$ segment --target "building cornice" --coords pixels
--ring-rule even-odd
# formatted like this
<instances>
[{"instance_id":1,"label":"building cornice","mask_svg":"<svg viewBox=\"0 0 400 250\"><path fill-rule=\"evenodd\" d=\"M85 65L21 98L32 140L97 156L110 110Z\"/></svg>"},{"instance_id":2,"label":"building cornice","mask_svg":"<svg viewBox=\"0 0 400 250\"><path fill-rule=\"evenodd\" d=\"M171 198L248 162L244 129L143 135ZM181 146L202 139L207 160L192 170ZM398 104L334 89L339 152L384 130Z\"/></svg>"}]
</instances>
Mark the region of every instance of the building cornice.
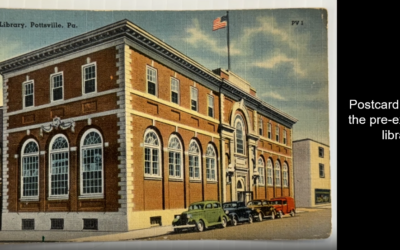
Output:
<instances>
[{"instance_id":1,"label":"building cornice","mask_svg":"<svg viewBox=\"0 0 400 250\"><path fill-rule=\"evenodd\" d=\"M221 92L238 101L243 98L250 107L257 110L258 112L279 122L290 128L298 120L279 110L244 91L225 80L222 80L220 76L185 55L159 39L150 34L138 26L125 19L120 21L74 37L56 43L6 60L0 63L0 74L4 75L10 72L27 69L37 64L56 59L81 50L119 38L124 38L126 43L132 44L132 42L138 46L150 51L172 62L179 67L203 80L207 83L207 86L216 91L221 87Z\"/></svg>"}]
</instances>

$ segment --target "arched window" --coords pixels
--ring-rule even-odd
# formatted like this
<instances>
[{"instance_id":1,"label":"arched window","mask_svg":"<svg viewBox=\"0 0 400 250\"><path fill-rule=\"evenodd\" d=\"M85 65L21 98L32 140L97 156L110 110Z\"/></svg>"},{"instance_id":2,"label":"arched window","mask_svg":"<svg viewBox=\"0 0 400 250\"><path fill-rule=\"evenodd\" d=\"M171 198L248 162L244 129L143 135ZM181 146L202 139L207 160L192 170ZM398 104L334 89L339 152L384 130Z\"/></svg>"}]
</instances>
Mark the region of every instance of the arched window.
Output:
<instances>
[{"instance_id":1,"label":"arched window","mask_svg":"<svg viewBox=\"0 0 400 250\"><path fill-rule=\"evenodd\" d=\"M288 187L288 168L286 162L284 162L282 168L283 185L284 187Z\"/></svg>"},{"instance_id":2,"label":"arched window","mask_svg":"<svg viewBox=\"0 0 400 250\"><path fill-rule=\"evenodd\" d=\"M182 148L181 143L177 136L173 134L170 138L168 146L169 156L169 177L172 178L182 179Z\"/></svg>"},{"instance_id":3,"label":"arched window","mask_svg":"<svg viewBox=\"0 0 400 250\"><path fill-rule=\"evenodd\" d=\"M196 141L194 140L193 139L190 143L188 152L189 156L189 179L192 180L201 180L201 174L200 165L201 167L200 158L200 150L198 145Z\"/></svg>"},{"instance_id":4,"label":"arched window","mask_svg":"<svg viewBox=\"0 0 400 250\"><path fill-rule=\"evenodd\" d=\"M265 179L264 166L264 162L262 158L263 157L259 157L257 166L258 164L259 180L259 185L265 185Z\"/></svg>"},{"instance_id":5,"label":"arched window","mask_svg":"<svg viewBox=\"0 0 400 250\"><path fill-rule=\"evenodd\" d=\"M244 127L244 123L241 117L239 116L237 116L235 120L235 124L236 132L235 137L236 135L236 153L243 154L245 154L245 136Z\"/></svg>"},{"instance_id":6,"label":"arched window","mask_svg":"<svg viewBox=\"0 0 400 250\"><path fill-rule=\"evenodd\" d=\"M50 197L55 196L61 198L63 198L59 196L68 196L69 187L69 145L67 140L64 135L57 135L51 140L50 145L49 152L50 150L49 159L49 195Z\"/></svg>"},{"instance_id":7,"label":"arched window","mask_svg":"<svg viewBox=\"0 0 400 250\"><path fill-rule=\"evenodd\" d=\"M38 183L39 173L39 151L38 144L33 139L29 139L24 143L22 148L21 167L21 198L34 199L38 199L39 181Z\"/></svg>"},{"instance_id":8,"label":"arched window","mask_svg":"<svg viewBox=\"0 0 400 250\"><path fill-rule=\"evenodd\" d=\"M276 161L275 164L275 185L277 186L281 186L281 173L280 175L281 169L279 161Z\"/></svg>"},{"instance_id":9,"label":"arched window","mask_svg":"<svg viewBox=\"0 0 400 250\"><path fill-rule=\"evenodd\" d=\"M103 167L103 140L101 135L96 129L90 129L83 134L81 142L81 176L80 180L81 188L81 196L95 196L102 195L104 190L103 189L104 176Z\"/></svg>"},{"instance_id":10,"label":"arched window","mask_svg":"<svg viewBox=\"0 0 400 250\"><path fill-rule=\"evenodd\" d=\"M160 147L161 145L158 137L156 133L152 130L148 130L145 134L144 139L145 161L145 171L144 175L148 177L161 177L160 158Z\"/></svg>"},{"instance_id":11,"label":"arched window","mask_svg":"<svg viewBox=\"0 0 400 250\"><path fill-rule=\"evenodd\" d=\"M206 155L206 168L207 180L210 181L217 181L216 174L216 155L214 147L213 147L210 143L207 148Z\"/></svg>"},{"instance_id":12,"label":"arched window","mask_svg":"<svg viewBox=\"0 0 400 250\"><path fill-rule=\"evenodd\" d=\"M268 159L267 162L267 185L269 186L273 186L273 165L271 159Z\"/></svg>"}]
</instances>

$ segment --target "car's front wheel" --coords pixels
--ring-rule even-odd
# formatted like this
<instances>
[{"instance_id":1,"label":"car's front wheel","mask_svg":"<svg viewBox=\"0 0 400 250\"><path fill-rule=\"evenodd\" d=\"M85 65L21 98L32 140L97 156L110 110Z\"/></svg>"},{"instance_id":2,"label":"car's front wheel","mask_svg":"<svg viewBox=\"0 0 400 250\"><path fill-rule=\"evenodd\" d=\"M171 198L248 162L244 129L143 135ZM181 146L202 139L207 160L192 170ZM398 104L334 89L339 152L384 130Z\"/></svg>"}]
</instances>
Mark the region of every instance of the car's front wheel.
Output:
<instances>
[{"instance_id":1,"label":"car's front wheel","mask_svg":"<svg viewBox=\"0 0 400 250\"><path fill-rule=\"evenodd\" d=\"M276 213L272 212L271 217L272 220L276 219L275 218L275 214Z\"/></svg>"},{"instance_id":2,"label":"car's front wheel","mask_svg":"<svg viewBox=\"0 0 400 250\"><path fill-rule=\"evenodd\" d=\"M282 219L283 218L283 214L282 211L279 211L279 218Z\"/></svg>"},{"instance_id":3,"label":"car's front wheel","mask_svg":"<svg viewBox=\"0 0 400 250\"><path fill-rule=\"evenodd\" d=\"M248 221L250 224L253 223L253 219L252 215L249 215L249 221Z\"/></svg>"},{"instance_id":4,"label":"car's front wheel","mask_svg":"<svg viewBox=\"0 0 400 250\"><path fill-rule=\"evenodd\" d=\"M236 226L238 223L238 221L236 217L234 215L231 219L231 224L232 226Z\"/></svg>"},{"instance_id":5,"label":"car's front wheel","mask_svg":"<svg viewBox=\"0 0 400 250\"><path fill-rule=\"evenodd\" d=\"M261 222L263 220L263 216L261 212L258 214L258 221Z\"/></svg>"},{"instance_id":6,"label":"car's front wheel","mask_svg":"<svg viewBox=\"0 0 400 250\"><path fill-rule=\"evenodd\" d=\"M290 213L290 216L293 217L295 216L295 211L293 209Z\"/></svg>"},{"instance_id":7,"label":"car's front wheel","mask_svg":"<svg viewBox=\"0 0 400 250\"><path fill-rule=\"evenodd\" d=\"M199 220L196 224L196 229L199 233L200 232L204 231L204 222L201 220Z\"/></svg>"},{"instance_id":8,"label":"car's front wheel","mask_svg":"<svg viewBox=\"0 0 400 250\"><path fill-rule=\"evenodd\" d=\"M221 228L226 228L227 224L227 219L224 217L223 216L221 220L222 224L221 222Z\"/></svg>"}]
</instances>

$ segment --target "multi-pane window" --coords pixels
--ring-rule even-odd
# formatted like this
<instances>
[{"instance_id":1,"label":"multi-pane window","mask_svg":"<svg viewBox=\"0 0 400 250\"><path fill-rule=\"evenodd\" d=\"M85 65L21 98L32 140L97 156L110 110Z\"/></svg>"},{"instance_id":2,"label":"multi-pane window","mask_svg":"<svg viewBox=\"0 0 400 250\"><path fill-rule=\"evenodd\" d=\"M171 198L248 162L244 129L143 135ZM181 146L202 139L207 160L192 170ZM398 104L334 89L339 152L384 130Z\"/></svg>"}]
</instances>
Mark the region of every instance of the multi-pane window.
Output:
<instances>
[{"instance_id":1,"label":"multi-pane window","mask_svg":"<svg viewBox=\"0 0 400 250\"><path fill-rule=\"evenodd\" d=\"M259 119L259 135L263 136L261 135L263 135L263 121L261 117Z\"/></svg>"},{"instance_id":2,"label":"multi-pane window","mask_svg":"<svg viewBox=\"0 0 400 250\"><path fill-rule=\"evenodd\" d=\"M83 219L83 229L96 230L98 230L98 219Z\"/></svg>"},{"instance_id":3,"label":"multi-pane window","mask_svg":"<svg viewBox=\"0 0 400 250\"><path fill-rule=\"evenodd\" d=\"M62 134L53 138L50 144L50 166L49 181L50 185L49 189L50 193L50 196L64 196L68 195L69 173L69 147L67 139Z\"/></svg>"},{"instance_id":4,"label":"multi-pane window","mask_svg":"<svg viewBox=\"0 0 400 250\"><path fill-rule=\"evenodd\" d=\"M276 137L276 141L280 142L279 141L279 136L280 130L279 132L279 127L280 126L276 125L276 129L275 133Z\"/></svg>"},{"instance_id":5,"label":"multi-pane window","mask_svg":"<svg viewBox=\"0 0 400 250\"><path fill-rule=\"evenodd\" d=\"M324 148L322 147L317 148L319 149L319 156L320 158L324 158Z\"/></svg>"},{"instance_id":6,"label":"multi-pane window","mask_svg":"<svg viewBox=\"0 0 400 250\"><path fill-rule=\"evenodd\" d=\"M53 101L62 100L63 98L63 75L62 73L58 73L51 76L51 100Z\"/></svg>"},{"instance_id":7,"label":"multi-pane window","mask_svg":"<svg viewBox=\"0 0 400 250\"><path fill-rule=\"evenodd\" d=\"M174 103L179 104L179 92L180 94L179 87L179 80L175 78L171 78L171 101Z\"/></svg>"},{"instance_id":8,"label":"multi-pane window","mask_svg":"<svg viewBox=\"0 0 400 250\"><path fill-rule=\"evenodd\" d=\"M153 95L157 95L157 73L156 69L153 68L149 66L147 66L147 91L148 93Z\"/></svg>"},{"instance_id":9,"label":"multi-pane window","mask_svg":"<svg viewBox=\"0 0 400 250\"><path fill-rule=\"evenodd\" d=\"M23 82L23 108L30 107L34 106L34 83L33 81Z\"/></svg>"},{"instance_id":10,"label":"multi-pane window","mask_svg":"<svg viewBox=\"0 0 400 250\"><path fill-rule=\"evenodd\" d=\"M207 180L210 181L217 181L216 176L216 155L214 147L212 145L208 145L206 153L206 170Z\"/></svg>"},{"instance_id":11,"label":"multi-pane window","mask_svg":"<svg viewBox=\"0 0 400 250\"><path fill-rule=\"evenodd\" d=\"M23 144L22 150L22 155L21 159L22 161L21 189L22 187L21 194L21 198L38 198L38 194L39 184L38 180L39 176L39 151L38 144L34 140L30 139Z\"/></svg>"},{"instance_id":12,"label":"multi-pane window","mask_svg":"<svg viewBox=\"0 0 400 250\"><path fill-rule=\"evenodd\" d=\"M240 116L238 116L235 121L236 135L236 153L244 154L244 139L245 133L244 135L243 121Z\"/></svg>"},{"instance_id":13,"label":"multi-pane window","mask_svg":"<svg viewBox=\"0 0 400 250\"><path fill-rule=\"evenodd\" d=\"M191 87L191 110L198 111L198 89L193 87Z\"/></svg>"},{"instance_id":14,"label":"multi-pane window","mask_svg":"<svg viewBox=\"0 0 400 250\"><path fill-rule=\"evenodd\" d=\"M273 184L273 167L271 159L268 159L267 162L267 185L272 186Z\"/></svg>"},{"instance_id":15,"label":"multi-pane window","mask_svg":"<svg viewBox=\"0 0 400 250\"><path fill-rule=\"evenodd\" d=\"M276 161L275 164L275 185L277 186L281 186L281 167L279 161Z\"/></svg>"},{"instance_id":16,"label":"multi-pane window","mask_svg":"<svg viewBox=\"0 0 400 250\"><path fill-rule=\"evenodd\" d=\"M321 164L320 162L319 167L319 174L320 178L325 178L325 173L324 164Z\"/></svg>"},{"instance_id":17,"label":"multi-pane window","mask_svg":"<svg viewBox=\"0 0 400 250\"><path fill-rule=\"evenodd\" d=\"M64 229L64 219L60 218L61 219L51 219L51 229Z\"/></svg>"},{"instance_id":18,"label":"multi-pane window","mask_svg":"<svg viewBox=\"0 0 400 250\"><path fill-rule=\"evenodd\" d=\"M104 176L103 171L103 142L102 138L100 134L97 130L91 129L86 131L82 138L81 147L81 195L90 195L103 194L103 180Z\"/></svg>"},{"instance_id":19,"label":"multi-pane window","mask_svg":"<svg viewBox=\"0 0 400 250\"><path fill-rule=\"evenodd\" d=\"M213 117L214 117L214 97L212 95L208 95L208 116Z\"/></svg>"},{"instance_id":20,"label":"multi-pane window","mask_svg":"<svg viewBox=\"0 0 400 250\"><path fill-rule=\"evenodd\" d=\"M264 166L264 162L262 158L260 157L258 160L258 164L259 180L259 184L261 185L265 185L265 179Z\"/></svg>"},{"instance_id":21,"label":"multi-pane window","mask_svg":"<svg viewBox=\"0 0 400 250\"><path fill-rule=\"evenodd\" d=\"M168 147L169 153L169 177L172 178L177 178L181 179L182 177L182 147L180 141L177 137L177 136L173 135L170 139Z\"/></svg>"},{"instance_id":22,"label":"multi-pane window","mask_svg":"<svg viewBox=\"0 0 400 250\"><path fill-rule=\"evenodd\" d=\"M145 134L144 138L145 160L145 164L144 168L145 172L145 176L150 177L161 177L160 158L160 144L159 139L156 133L152 130L148 130Z\"/></svg>"},{"instance_id":23,"label":"multi-pane window","mask_svg":"<svg viewBox=\"0 0 400 250\"><path fill-rule=\"evenodd\" d=\"M22 230L34 230L35 228L35 220L33 219L22 219Z\"/></svg>"},{"instance_id":24,"label":"multi-pane window","mask_svg":"<svg viewBox=\"0 0 400 250\"><path fill-rule=\"evenodd\" d=\"M200 150L198 145L196 141L192 140L189 146L188 155L189 153L189 178L192 180L201 180L200 161Z\"/></svg>"},{"instance_id":25,"label":"multi-pane window","mask_svg":"<svg viewBox=\"0 0 400 250\"><path fill-rule=\"evenodd\" d=\"M82 67L83 81L83 93L86 94L96 92L96 64L94 63L90 64L89 64Z\"/></svg>"},{"instance_id":26,"label":"multi-pane window","mask_svg":"<svg viewBox=\"0 0 400 250\"><path fill-rule=\"evenodd\" d=\"M271 123L268 123L268 138L271 139L272 137L272 127Z\"/></svg>"},{"instance_id":27,"label":"multi-pane window","mask_svg":"<svg viewBox=\"0 0 400 250\"><path fill-rule=\"evenodd\" d=\"M287 132L285 129L283 132L283 144L285 144L286 146L287 142Z\"/></svg>"},{"instance_id":28,"label":"multi-pane window","mask_svg":"<svg viewBox=\"0 0 400 250\"><path fill-rule=\"evenodd\" d=\"M283 187L288 187L288 168L286 162L284 162L282 168L282 175L283 183Z\"/></svg>"}]
</instances>

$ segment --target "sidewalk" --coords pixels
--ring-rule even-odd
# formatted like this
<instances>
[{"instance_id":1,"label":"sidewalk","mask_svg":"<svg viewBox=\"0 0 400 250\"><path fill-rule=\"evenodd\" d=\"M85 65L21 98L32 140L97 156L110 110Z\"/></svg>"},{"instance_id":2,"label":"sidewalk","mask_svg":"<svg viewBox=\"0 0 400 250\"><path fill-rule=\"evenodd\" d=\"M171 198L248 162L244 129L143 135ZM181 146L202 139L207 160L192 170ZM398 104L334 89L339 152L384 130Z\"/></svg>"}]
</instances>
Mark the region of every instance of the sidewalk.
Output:
<instances>
[{"instance_id":1,"label":"sidewalk","mask_svg":"<svg viewBox=\"0 0 400 250\"><path fill-rule=\"evenodd\" d=\"M99 232L93 231L89 232L85 231L20 231L0 231L0 242L42 242L42 238L44 235L44 242L83 242L106 241L120 241L136 239L140 239L167 234L173 231L173 226L164 226L162 227L156 227L126 232Z\"/></svg>"},{"instance_id":2,"label":"sidewalk","mask_svg":"<svg viewBox=\"0 0 400 250\"><path fill-rule=\"evenodd\" d=\"M41 242L44 235L44 241L47 242L106 242L115 241L134 240L147 238L157 236L165 235L173 232L173 226L163 226L161 227L156 227L125 232L118 232L76 231L5 231L0 231L0 242ZM312 212L321 209L330 209L332 205L325 205L327 206L322 206L310 208L297 208L295 213Z\"/></svg>"}]
</instances>

